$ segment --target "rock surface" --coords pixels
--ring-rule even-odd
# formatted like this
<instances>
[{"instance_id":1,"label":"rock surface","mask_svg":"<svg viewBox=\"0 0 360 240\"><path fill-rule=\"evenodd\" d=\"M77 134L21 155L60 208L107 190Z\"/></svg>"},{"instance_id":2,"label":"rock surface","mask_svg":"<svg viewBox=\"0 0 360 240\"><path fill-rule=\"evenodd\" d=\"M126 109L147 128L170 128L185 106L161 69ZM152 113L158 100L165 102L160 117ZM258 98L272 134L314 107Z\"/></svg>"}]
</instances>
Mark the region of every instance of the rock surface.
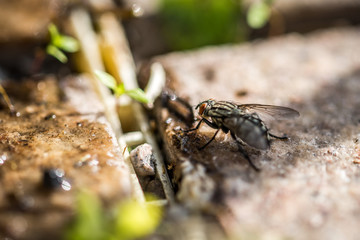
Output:
<instances>
[{"instance_id":1,"label":"rock surface","mask_svg":"<svg viewBox=\"0 0 360 240\"><path fill-rule=\"evenodd\" d=\"M154 159L153 150L150 144L142 144L131 151L130 156L131 161L138 176L143 176L141 177L150 176L154 176L155 174L154 163Z\"/></svg>"},{"instance_id":2,"label":"rock surface","mask_svg":"<svg viewBox=\"0 0 360 240\"><path fill-rule=\"evenodd\" d=\"M168 76L167 87L194 106L203 100L210 98L235 101L239 103L258 103L293 107L302 114L299 119L288 121L271 121L268 126L273 133L280 135L285 133L290 137L289 141L272 141L270 151L259 151L249 147L245 148L253 162L263 170L259 173L254 171L238 151L235 143L229 135L219 134L211 144L203 150L197 150L212 137L215 131L204 124L197 132L185 133L180 130L189 128L183 121L170 111L159 104L157 108L157 118L164 143L164 149L168 156L168 167L172 172L173 181L179 186L180 200L184 203L211 213L217 217L227 234L245 237L256 236L261 238L272 237L289 237L293 239L355 239L359 236L360 208L359 142L360 134L360 56L360 32L358 28L340 28L317 32L304 36L294 34L269 40L240 45L209 48L182 53L174 53L157 57L153 60L163 64ZM209 183L199 183L198 177L190 185L186 169L190 169L191 176L198 176ZM193 202L204 203L210 194L212 199L206 204L194 206ZM216 187L205 188L197 187L196 185L212 186L216 182ZM193 171L200 171L197 175Z\"/></svg>"},{"instance_id":3,"label":"rock surface","mask_svg":"<svg viewBox=\"0 0 360 240\"><path fill-rule=\"evenodd\" d=\"M9 237L13 239L59 239L64 233L64 229L72 218L76 210L75 200L79 190L86 190L93 192L109 205L129 195L130 191L129 173L116 140L105 119L102 106L96 95L89 84L89 80L85 77L69 77L61 81L61 87L52 75L36 81L30 80L20 83L13 83L6 88L9 95L12 99L16 109L20 114L12 117L4 107L0 112L0 237Z\"/></svg>"}]
</instances>

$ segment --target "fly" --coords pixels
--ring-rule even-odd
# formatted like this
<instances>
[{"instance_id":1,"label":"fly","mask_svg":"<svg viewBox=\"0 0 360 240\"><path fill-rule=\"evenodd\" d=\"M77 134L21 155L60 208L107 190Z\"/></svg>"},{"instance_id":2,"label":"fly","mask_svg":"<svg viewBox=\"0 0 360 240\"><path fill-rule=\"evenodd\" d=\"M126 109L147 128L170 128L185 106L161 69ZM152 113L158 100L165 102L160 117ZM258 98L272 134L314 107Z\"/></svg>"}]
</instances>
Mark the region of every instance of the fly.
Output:
<instances>
[{"instance_id":1,"label":"fly","mask_svg":"<svg viewBox=\"0 0 360 240\"><path fill-rule=\"evenodd\" d=\"M252 167L257 171L260 170L251 160L242 147L245 143L250 146L262 150L269 149L271 137L272 138L283 140L287 140L287 136L277 136L269 132L269 130L262 119L290 119L300 116L299 112L293 109L286 107L270 105L254 104L238 104L227 101L216 101L211 99L200 102L195 109L198 109L199 115L202 117L196 127L185 131L185 132L196 131L203 122L216 131L212 138L204 145L199 150L203 149L213 141L220 130L226 133L230 132L231 136L238 144L239 150L244 156Z\"/></svg>"}]
</instances>

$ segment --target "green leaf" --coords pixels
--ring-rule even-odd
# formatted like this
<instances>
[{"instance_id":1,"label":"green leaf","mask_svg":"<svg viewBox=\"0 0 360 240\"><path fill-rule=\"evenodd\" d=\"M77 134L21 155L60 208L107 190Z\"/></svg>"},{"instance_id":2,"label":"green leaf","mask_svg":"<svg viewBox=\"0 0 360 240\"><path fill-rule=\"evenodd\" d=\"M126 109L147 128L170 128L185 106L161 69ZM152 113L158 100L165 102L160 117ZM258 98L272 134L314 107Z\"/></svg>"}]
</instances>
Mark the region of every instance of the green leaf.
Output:
<instances>
[{"instance_id":1,"label":"green leaf","mask_svg":"<svg viewBox=\"0 0 360 240\"><path fill-rule=\"evenodd\" d=\"M115 92L117 91L117 83L114 77L111 75L103 71L97 70L94 71L94 72L97 78L106 86Z\"/></svg>"},{"instance_id":2,"label":"green leaf","mask_svg":"<svg viewBox=\"0 0 360 240\"><path fill-rule=\"evenodd\" d=\"M147 103L149 102L144 91L139 88L137 88L129 90L125 90L125 87L123 83L119 84L118 85L114 77L107 73L99 70L95 70L94 72L97 78L106 86L114 91L114 93L117 97L122 95L125 94L129 95L133 99L143 103Z\"/></svg>"},{"instance_id":3,"label":"green leaf","mask_svg":"<svg viewBox=\"0 0 360 240\"><path fill-rule=\"evenodd\" d=\"M50 45L47 46L46 50L47 54L48 54L54 57L60 61L60 62L65 63L69 60L68 59L64 53L59 49L55 46L50 44Z\"/></svg>"},{"instance_id":4,"label":"green leaf","mask_svg":"<svg viewBox=\"0 0 360 240\"><path fill-rule=\"evenodd\" d=\"M67 36L61 35L57 37L54 40L53 44L57 47L67 52L71 52L71 53L75 52L79 50L79 44L77 40L75 38Z\"/></svg>"},{"instance_id":5,"label":"green leaf","mask_svg":"<svg viewBox=\"0 0 360 240\"><path fill-rule=\"evenodd\" d=\"M51 41L60 35L57 28L55 24L51 23L50 23L48 27L48 30L50 34Z\"/></svg>"},{"instance_id":6,"label":"green leaf","mask_svg":"<svg viewBox=\"0 0 360 240\"><path fill-rule=\"evenodd\" d=\"M75 52L79 50L79 44L77 40L71 37L65 36L60 34L56 26L52 23L50 23L48 27L48 29L50 36L50 42L46 48L46 52L50 55L51 55L60 61L60 62L65 63L69 60L68 59L64 53L59 49L61 49L67 52Z\"/></svg>"},{"instance_id":7,"label":"green leaf","mask_svg":"<svg viewBox=\"0 0 360 240\"><path fill-rule=\"evenodd\" d=\"M116 96L120 96L125 93L125 87L123 83L117 85L115 90L114 92Z\"/></svg>"},{"instance_id":8,"label":"green leaf","mask_svg":"<svg viewBox=\"0 0 360 240\"><path fill-rule=\"evenodd\" d=\"M263 27L267 23L269 19L271 14L271 10L270 5L269 5L263 1L259 2L256 2L251 5L247 13L247 22L249 26L255 29L258 29Z\"/></svg>"},{"instance_id":9,"label":"green leaf","mask_svg":"<svg viewBox=\"0 0 360 240\"><path fill-rule=\"evenodd\" d=\"M139 88L134 88L136 89L126 90L126 92L124 92L132 98L140 102L144 103L148 103L149 101L147 97L146 96L146 95L143 90Z\"/></svg>"},{"instance_id":10,"label":"green leaf","mask_svg":"<svg viewBox=\"0 0 360 240\"><path fill-rule=\"evenodd\" d=\"M143 237L153 232L159 224L161 220L162 216L162 211L161 207L154 205L132 201L127 201L120 205L117 212L115 226L116 235L118 239L131 239Z\"/></svg>"},{"instance_id":11,"label":"green leaf","mask_svg":"<svg viewBox=\"0 0 360 240\"><path fill-rule=\"evenodd\" d=\"M76 206L77 214L75 220L71 226L66 233L65 239L70 240L91 240L104 239L104 235L106 234L106 221L99 199L93 194L89 192L79 192L79 194L77 197L77 208Z\"/></svg>"},{"instance_id":12,"label":"green leaf","mask_svg":"<svg viewBox=\"0 0 360 240\"><path fill-rule=\"evenodd\" d=\"M50 45L54 45L54 46L67 52L75 52L79 50L79 44L77 40L75 38L67 36L60 34L56 26L52 23L50 23L48 27L48 29L50 36Z\"/></svg>"},{"instance_id":13,"label":"green leaf","mask_svg":"<svg viewBox=\"0 0 360 240\"><path fill-rule=\"evenodd\" d=\"M82 191L77 195L76 213L76 217L65 233L65 240L92 240L103 239L107 240L124 239L128 240L143 237L153 232L160 223L163 215L163 208L159 205L142 202L138 202L131 199L126 200L116 205L115 209L110 213L109 209L104 209L99 198L93 193L86 191ZM145 196L149 201L153 201L157 200L154 196Z\"/></svg>"}]
</instances>

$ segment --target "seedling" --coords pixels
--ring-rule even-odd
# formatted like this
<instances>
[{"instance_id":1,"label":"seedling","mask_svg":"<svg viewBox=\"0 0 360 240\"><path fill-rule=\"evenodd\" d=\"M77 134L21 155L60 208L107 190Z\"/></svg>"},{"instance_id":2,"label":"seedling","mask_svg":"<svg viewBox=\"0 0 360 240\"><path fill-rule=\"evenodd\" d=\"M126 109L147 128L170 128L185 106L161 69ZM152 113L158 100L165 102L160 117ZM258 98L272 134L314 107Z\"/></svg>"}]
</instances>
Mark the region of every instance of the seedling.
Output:
<instances>
[{"instance_id":1,"label":"seedling","mask_svg":"<svg viewBox=\"0 0 360 240\"><path fill-rule=\"evenodd\" d=\"M130 89L130 90L125 89L125 87L123 83L117 83L114 77L107 73L99 70L95 70L94 72L97 78L106 86L112 90L117 97L121 96L121 95L125 94L129 96L135 100L140 102L143 103L148 103L149 101L145 94L143 90L139 88Z\"/></svg>"},{"instance_id":2,"label":"seedling","mask_svg":"<svg viewBox=\"0 0 360 240\"><path fill-rule=\"evenodd\" d=\"M78 195L76 211L77 209L77 214L74 221L66 232L65 239L70 240L77 239L75 240L103 239L107 240L120 239L124 239L128 240L140 238L152 233L161 222L163 209L159 206L154 204L143 203L132 200L123 201L116 205L111 214L105 210L97 196L85 191ZM151 200L156 200L153 196Z\"/></svg>"},{"instance_id":3,"label":"seedling","mask_svg":"<svg viewBox=\"0 0 360 240\"><path fill-rule=\"evenodd\" d=\"M48 29L50 36L50 43L47 45L46 50L47 53L52 56L59 60L60 62L65 63L69 60L68 59L64 52L68 52L71 53L75 52L79 50L79 44L77 40L69 36L67 36L60 34L56 26L52 23L50 23L48 27Z\"/></svg>"},{"instance_id":4,"label":"seedling","mask_svg":"<svg viewBox=\"0 0 360 240\"><path fill-rule=\"evenodd\" d=\"M271 8L272 0L263 0L261 1L257 1L252 3L249 8L247 14L247 22L250 27L254 29L259 29L265 26L265 24L269 21L271 14Z\"/></svg>"}]
</instances>

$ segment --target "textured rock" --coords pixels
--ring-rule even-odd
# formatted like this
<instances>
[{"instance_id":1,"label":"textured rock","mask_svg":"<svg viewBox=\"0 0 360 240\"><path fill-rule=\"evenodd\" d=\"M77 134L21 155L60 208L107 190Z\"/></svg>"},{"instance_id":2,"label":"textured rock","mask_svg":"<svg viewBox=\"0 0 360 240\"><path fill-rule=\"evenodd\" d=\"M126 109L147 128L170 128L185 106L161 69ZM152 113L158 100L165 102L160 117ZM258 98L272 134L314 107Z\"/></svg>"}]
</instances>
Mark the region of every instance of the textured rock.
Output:
<instances>
[{"instance_id":1,"label":"textured rock","mask_svg":"<svg viewBox=\"0 0 360 240\"><path fill-rule=\"evenodd\" d=\"M69 77L61 81L61 88L52 75L38 81L28 81L6 85L8 94L12 99L19 116L11 116L5 107L0 112L0 219L1 237L9 237L13 239L60 239L64 229L74 214L76 197L79 190L88 190L94 193L107 204L112 204L130 194L130 188L129 173L114 135L105 119L102 106L89 84L89 80L85 77Z\"/></svg>"},{"instance_id":2,"label":"textured rock","mask_svg":"<svg viewBox=\"0 0 360 240\"><path fill-rule=\"evenodd\" d=\"M167 87L194 106L201 101L210 98L235 101L239 103L255 103L279 105L293 107L302 114L299 119L288 121L274 121L269 124L271 132L280 135L285 133L290 137L289 141L272 141L270 151L260 151L250 148L245 148L251 159L263 170L259 173L255 172L237 150L235 143L229 135L219 134L213 142L202 151L197 150L213 136L214 130L204 125L197 132L185 133L180 130L188 128L183 121L166 108L158 106L157 111L160 132L164 142L164 148L168 156L168 166L172 171L173 181L178 184L182 200L194 202L194 196L204 196L193 194L191 189L180 189L184 187L190 188L191 184L183 182L187 175L183 163L188 161L200 171L207 174L201 179L210 179L217 186L208 211L216 215L229 235L269 237L289 237L295 239L356 239L359 234L360 211L359 162L360 87L359 28L344 28L317 32L304 36L294 34L278 38L241 45L207 48L201 50L182 53L174 53L158 57L153 60L163 63L168 77Z\"/></svg>"},{"instance_id":3,"label":"textured rock","mask_svg":"<svg viewBox=\"0 0 360 240\"><path fill-rule=\"evenodd\" d=\"M142 144L131 151L130 155L131 161L138 176L154 176L155 174L154 163L154 159L153 150L150 144Z\"/></svg>"}]
</instances>

